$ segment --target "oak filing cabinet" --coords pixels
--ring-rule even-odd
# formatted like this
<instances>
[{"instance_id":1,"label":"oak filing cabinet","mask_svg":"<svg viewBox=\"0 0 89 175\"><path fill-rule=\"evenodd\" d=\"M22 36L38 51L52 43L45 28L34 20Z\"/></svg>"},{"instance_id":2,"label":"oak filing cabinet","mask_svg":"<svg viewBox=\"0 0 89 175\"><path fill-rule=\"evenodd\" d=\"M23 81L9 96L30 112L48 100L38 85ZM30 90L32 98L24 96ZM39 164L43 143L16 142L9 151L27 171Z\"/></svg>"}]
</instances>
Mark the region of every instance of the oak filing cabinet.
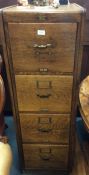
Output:
<instances>
[{"instance_id":1,"label":"oak filing cabinet","mask_svg":"<svg viewBox=\"0 0 89 175\"><path fill-rule=\"evenodd\" d=\"M71 4L66 6L61 6L57 9L50 7L42 7L26 6L28 7L15 6L6 8L1 11L0 19L2 36L2 44L4 53L4 57L7 73L12 102L14 118L15 118L17 138L19 154L21 166L22 170L39 169L56 169L64 171L67 171L71 169L73 161L75 144L75 119L77 103L77 97L80 73L82 52L82 34L85 11L84 9L76 4Z\"/></svg>"}]
</instances>

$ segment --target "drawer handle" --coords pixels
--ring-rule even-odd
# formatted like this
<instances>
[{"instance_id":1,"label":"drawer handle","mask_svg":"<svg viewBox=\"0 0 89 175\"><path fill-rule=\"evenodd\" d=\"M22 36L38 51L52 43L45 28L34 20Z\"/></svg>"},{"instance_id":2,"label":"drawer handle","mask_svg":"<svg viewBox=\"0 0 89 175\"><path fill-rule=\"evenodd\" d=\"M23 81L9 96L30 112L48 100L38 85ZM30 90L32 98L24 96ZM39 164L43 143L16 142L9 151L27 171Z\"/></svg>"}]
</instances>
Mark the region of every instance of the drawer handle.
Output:
<instances>
[{"instance_id":1,"label":"drawer handle","mask_svg":"<svg viewBox=\"0 0 89 175\"><path fill-rule=\"evenodd\" d=\"M51 151L51 149L46 150L42 149L40 149L40 155L41 159L46 160L44 161L49 160L50 160L51 156L52 156Z\"/></svg>"},{"instance_id":2,"label":"drawer handle","mask_svg":"<svg viewBox=\"0 0 89 175\"><path fill-rule=\"evenodd\" d=\"M38 120L38 131L43 132L50 132L52 129L52 122L51 117L39 117Z\"/></svg>"},{"instance_id":3,"label":"drawer handle","mask_svg":"<svg viewBox=\"0 0 89 175\"><path fill-rule=\"evenodd\" d=\"M39 131L41 132L45 132L49 133L52 129L53 128L47 128L43 126L43 127L38 128Z\"/></svg>"},{"instance_id":4,"label":"drawer handle","mask_svg":"<svg viewBox=\"0 0 89 175\"><path fill-rule=\"evenodd\" d=\"M50 93L52 86L52 82L50 81L38 81L37 80L36 85L37 91L36 89L37 92L36 93L37 97L42 98L49 98L51 95L51 91Z\"/></svg>"},{"instance_id":5,"label":"drawer handle","mask_svg":"<svg viewBox=\"0 0 89 175\"><path fill-rule=\"evenodd\" d=\"M52 47L52 44L45 44L37 45L39 44L34 44L33 47L35 48L39 48L43 49Z\"/></svg>"},{"instance_id":6,"label":"drawer handle","mask_svg":"<svg viewBox=\"0 0 89 175\"><path fill-rule=\"evenodd\" d=\"M37 94L37 97L45 99L46 98L48 98L52 95L50 94Z\"/></svg>"}]
</instances>

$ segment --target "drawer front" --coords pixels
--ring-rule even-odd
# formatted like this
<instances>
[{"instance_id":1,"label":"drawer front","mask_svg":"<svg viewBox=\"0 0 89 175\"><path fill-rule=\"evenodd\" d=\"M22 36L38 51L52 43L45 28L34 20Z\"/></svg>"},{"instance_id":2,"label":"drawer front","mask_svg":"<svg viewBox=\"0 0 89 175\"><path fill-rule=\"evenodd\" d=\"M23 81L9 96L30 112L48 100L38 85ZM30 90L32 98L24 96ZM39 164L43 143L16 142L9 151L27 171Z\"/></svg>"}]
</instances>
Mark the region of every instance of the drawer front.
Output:
<instances>
[{"instance_id":1,"label":"drawer front","mask_svg":"<svg viewBox=\"0 0 89 175\"><path fill-rule=\"evenodd\" d=\"M44 145L36 144L38 145L28 144L23 144L23 148L25 164L25 168L28 169L54 169L67 170L68 158L68 146L64 146L52 145Z\"/></svg>"},{"instance_id":2,"label":"drawer front","mask_svg":"<svg viewBox=\"0 0 89 175\"><path fill-rule=\"evenodd\" d=\"M20 113L20 120L21 128L22 138L23 142L36 143L53 143L68 144L69 142L69 135L70 119L70 115L68 114L58 114L54 115L56 114L49 115L37 114L26 114L22 113L21 115Z\"/></svg>"},{"instance_id":3,"label":"drawer front","mask_svg":"<svg viewBox=\"0 0 89 175\"><path fill-rule=\"evenodd\" d=\"M59 23L53 24L55 23L46 24L48 23L43 24L31 23L33 24L25 23L9 23L9 32L11 47L12 57L15 73L18 72L45 72L58 72L60 73L65 72L69 72L69 73L73 72L74 62L75 45L76 35L77 24L75 23Z\"/></svg>"},{"instance_id":4,"label":"drawer front","mask_svg":"<svg viewBox=\"0 0 89 175\"><path fill-rule=\"evenodd\" d=\"M42 112L51 112L70 113L71 111L71 105L72 89L73 77L71 76L50 76L46 75L42 76L36 75L37 76L31 75L17 75L15 76L16 84L17 95L18 105L18 109L19 111L23 111Z\"/></svg>"}]
</instances>

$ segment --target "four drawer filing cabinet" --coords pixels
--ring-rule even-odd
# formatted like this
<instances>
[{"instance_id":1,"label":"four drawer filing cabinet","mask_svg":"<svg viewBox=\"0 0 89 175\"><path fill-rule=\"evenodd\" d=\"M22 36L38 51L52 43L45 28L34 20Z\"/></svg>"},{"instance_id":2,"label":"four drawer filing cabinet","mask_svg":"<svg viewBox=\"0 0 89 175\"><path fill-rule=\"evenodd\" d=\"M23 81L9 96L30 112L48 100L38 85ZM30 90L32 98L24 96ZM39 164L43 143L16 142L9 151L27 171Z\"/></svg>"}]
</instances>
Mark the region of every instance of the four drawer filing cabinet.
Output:
<instances>
[{"instance_id":1,"label":"four drawer filing cabinet","mask_svg":"<svg viewBox=\"0 0 89 175\"><path fill-rule=\"evenodd\" d=\"M12 103L14 117L16 126L17 140L21 167L23 170L38 169L52 170L53 169L63 171L67 171L71 169L73 161L75 144L75 119L77 104L77 97L79 82L81 64L82 50L82 33L85 10L81 7L76 4L72 4L68 5L59 6L56 10L54 7L43 7L29 6L25 7L19 6L15 6L6 8L1 11L0 19L2 42L4 57L8 79Z\"/></svg>"}]
</instances>

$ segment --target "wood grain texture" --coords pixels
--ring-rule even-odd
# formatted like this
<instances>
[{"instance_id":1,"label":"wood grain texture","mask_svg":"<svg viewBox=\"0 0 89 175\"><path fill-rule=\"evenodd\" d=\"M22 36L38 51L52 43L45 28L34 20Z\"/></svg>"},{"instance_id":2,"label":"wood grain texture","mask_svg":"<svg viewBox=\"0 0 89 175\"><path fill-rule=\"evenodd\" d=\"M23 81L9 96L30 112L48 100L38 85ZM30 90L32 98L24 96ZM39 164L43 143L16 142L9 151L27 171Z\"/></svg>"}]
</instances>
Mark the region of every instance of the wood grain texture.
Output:
<instances>
[{"instance_id":1,"label":"wood grain texture","mask_svg":"<svg viewBox=\"0 0 89 175\"><path fill-rule=\"evenodd\" d=\"M88 161L87 157L88 159L88 155L87 152L88 154L89 143L84 143L83 141L82 145L81 145L77 135L76 134L76 139L75 150L76 148L74 159L74 163L73 168L71 173L70 171L70 175L88 175L89 173L89 165L87 161ZM61 172L62 175L63 175L65 174ZM50 172L49 172L50 174L52 173Z\"/></svg>"},{"instance_id":2,"label":"wood grain texture","mask_svg":"<svg viewBox=\"0 0 89 175\"><path fill-rule=\"evenodd\" d=\"M89 173L89 138L85 140L84 140L81 145L82 150L83 154L82 152L84 158L84 162L86 173L86 175L88 175Z\"/></svg>"},{"instance_id":3,"label":"wood grain texture","mask_svg":"<svg viewBox=\"0 0 89 175\"><path fill-rule=\"evenodd\" d=\"M34 144L36 145L30 144L23 144L24 155L25 163L25 167L27 170L30 166L31 169L35 168L33 169L39 169L40 166L40 169L56 169L54 168L61 170L67 170L68 156L68 146L59 145L61 146L55 145L50 145Z\"/></svg>"},{"instance_id":4,"label":"wood grain texture","mask_svg":"<svg viewBox=\"0 0 89 175\"><path fill-rule=\"evenodd\" d=\"M76 148L74 160L74 165L71 173L69 174L72 175L88 175L86 169L86 159L85 161L83 153L81 147L81 146L78 139L78 136L76 136Z\"/></svg>"},{"instance_id":5,"label":"wood grain texture","mask_svg":"<svg viewBox=\"0 0 89 175\"><path fill-rule=\"evenodd\" d=\"M89 131L89 76L87 76L82 82L80 86L79 95L80 109L80 111L82 115L83 120L86 126L88 131Z\"/></svg>"},{"instance_id":6,"label":"wood grain texture","mask_svg":"<svg viewBox=\"0 0 89 175\"><path fill-rule=\"evenodd\" d=\"M30 114L22 113L21 115L20 113L20 118L21 128L22 138L23 142L28 143L26 142L33 143L51 143L64 144L68 144L69 142L69 135L70 119L70 115L68 114L48 114Z\"/></svg>"},{"instance_id":7,"label":"wood grain texture","mask_svg":"<svg viewBox=\"0 0 89 175\"><path fill-rule=\"evenodd\" d=\"M34 168L42 169L40 168L50 169L53 165L53 168L58 169L62 169L67 170L71 169L73 162L74 153L75 145L75 118L77 106L77 96L79 80L80 73L82 46L81 48L82 35L83 17L85 12L83 8L75 4L71 4L73 5L59 7L58 9L53 10L53 9L45 11L40 8L39 12L33 8L32 9L20 7L11 7L3 10L3 17L5 36L6 42L4 43L7 49L8 54L5 60L7 68L7 73L9 69L9 73L11 80L11 88L13 93L12 100L15 107L15 116L17 128L17 132L19 133L18 138L20 140L19 147L21 146L20 156L24 164L22 168L29 169ZM60 23L55 31L58 33L58 37L60 36L62 35L63 39L60 37L60 43L62 44L62 48L57 39L57 35L55 35L58 45L57 51L59 54L59 47L61 48L61 66L59 65L58 69L61 67L61 71L58 72L55 68L55 63L51 70L53 69L53 74L50 73L51 71L46 72L46 75L36 70L40 68L35 68L37 65L37 60L33 66L32 59L31 64L27 60L27 54L30 55L27 48L26 43L27 45L30 35L31 41L35 40L40 43L32 43L35 44L44 44L48 43L50 37L54 38L53 37L53 33L50 33L55 29L54 25L56 26ZM60 128L60 124L64 127L61 123L65 115L70 115L70 120L69 125L65 126L70 127L69 132L69 136L67 136L68 142L64 141L65 139L60 134L60 141L64 142L61 146L59 142L57 145L51 142L51 135L49 143L45 143L46 137L43 137L43 142L35 143L36 138L34 133L32 139L34 139L32 145L28 139L28 143L22 139L23 136L21 135L22 129L20 125L22 121L22 115L24 114L27 121L25 125L31 121L31 126L35 131L36 125L36 121L38 114L42 115L40 127L41 130L46 130L51 127L49 118L44 118L48 115L55 115L53 126L57 128L56 123L57 116L62 114L62 119L60 116L60 122L57 122L59 128ZM41 38L36 38L35 33L39 26L43 28L44 26L48 33L48 37L41 40ZM22 65L18 65L21 67L17 72L13 64L18 56L18 61L20 55L20 64L22 64L21 59L21 52L23 52L23 49L28 51L24 55L24 67L21 68ZM73 49L73 57L71 58L73 62L69 66L69 59L66 63L62 59L70 56L70 50ZM50 159L50 150L52 150L53 159L50 160L48 165L44 164L40 159L46 160ZM14 46L14 40L18 46L17 50L17 57L15 51L13 53L13 48L17 48ZM29 118L28 120L26 117L28 114L33 115L33 119ZM66 52L67 44L68 40L69 53ZM32 36L29 29L29 25L31 25L31 31L33 28ZM41 151L41 155L39 157L39 149L42 145ZM52 140L52 142L56 140L57 135L56 133L55 139ZM27 33L23 35L25 28ZM34 59L32 52L31 53L31 57ZM73 34L73 44L71 38ZM18 23L18 32L16 27ZM15 37L15 31L15 28L17 32ZM43 126L42 123L48 123ZM25 65L29 67L25 69ZM62 69L66 66L66 70ZM71 43L74 48L71 48ZM42 66L46 65L43 62ZM33 151L36 153L33 156ZM13 26L13 30L12 31L11 26ZM15 38L17 35L17 42ZM63 44L65 49L63 51ZM67 121L65 118L65 125ZM68 54L64 57L65 53ZM24 124L24 118L23 120L23 126ZM62 127L62 133L64 130ZM15 57L14 62L12 61ZM26 23L26 28L24 27ZM63 28L64 25L66 29ZM68 32L70 28L70 33ZM38 49L37 47L33 49ZM31 152L31 157L29 156ZM29 66L26 64L29 63ZM20 50L20 46L22 47ZM67 143L68 145L64 144ZM52 65L52 63L49 64ZM52 119L53 122L53 116Z\"/></svg>"},{"instance_id":8,"label":"wood grain texture","mask_svg":"<svg viewBox=\"0 0 89 175\"><path fill-rule=\"evenodd\" d=\"M76 111L78 104L78 95L79 91L80 77L81 71L82 55L83 47L81 43L83 39L84 22L85 18L85 12L81 19L80 24L78 27L77 33L76 46L75 58L74 71L74 81L73 88L72 109L72 115L70 129L70 142L69 147L70 145L69 153L70 151L69 156L69 160L70 164L69 165L69 169L72 169L73 165L73 160L75 160L71 158L74 156L75 150L75 145L72 143L75 143L75 128L76 128L75 124L76 120L75 122L75 117L77 114L77 109Z\"/></svg>"},{"instance_id":9,"label":"wood grain texture","mask_svg":"<svg viewBox=\"0 0 89 175\"><path fill-rule=\"evenodd\" d=\"M49 23L40 24L30 23L32 24L24 23L19 23L21 24L15 23L9 23L8 28L9 28L9 32L11 47L12 57L14 69L15 73L23 72L31 72L35 73L36 72L41 73L40 69L47 69L47 73L50 72L69 73L67 72L73 73L74 61L75 45L76 35L76 31L77 27L76 23L59 23L53 24L55 23L47 24ZM38 30L46 32L43 36L37 33L40 31ZM40 47L43 46L47 46L45 45L50 44L50 46L48 47ZM39 48L35 47L36 44ZM67 40L66 38L67 35Z\"/></svg>"},{"instance_id":10,"label":"wood grain texture","mask_svg":"<svg viewBox=\"0 0 89 175\"><path fill-rule=\"evenodd\" d=\"M32 7L28 6L27 8L22 6L21 7L16 6L5 9L4 10L4 17L5 21L16 22L24 22L25 19L26 22L30 22L34 23L33 22L37 23L42 22L42 23L47 22L56 22L54 23L59 22L64 22L62 21L72 22L79 22L81 19L80 14L83 14L85 11L85 9L78 5L74 3L71 4L67 6L59 6L59 8L57 9L54 8L50 9L51 8L44 10L46 9L42 9L41 7L37 9L37 8Z\"/></svg>"},{"instance_id":11,"label":"wood grain texture","mask_svg":"<svg viewBox=\"0 0 89 175\"><path fill-rule=\"evenodd\" d=\"M37 75L16 75L15 78L16 82L16 86L18 103L18 107L19 111L30 111L39 112L44 111L45 113L46 109L48 112L52 112L69 113L71 112L71 105L72 89L73 77L71 76L58 76L52 75L54 76L44 75L45 76Z\"/></svg>"}]
</instances>

